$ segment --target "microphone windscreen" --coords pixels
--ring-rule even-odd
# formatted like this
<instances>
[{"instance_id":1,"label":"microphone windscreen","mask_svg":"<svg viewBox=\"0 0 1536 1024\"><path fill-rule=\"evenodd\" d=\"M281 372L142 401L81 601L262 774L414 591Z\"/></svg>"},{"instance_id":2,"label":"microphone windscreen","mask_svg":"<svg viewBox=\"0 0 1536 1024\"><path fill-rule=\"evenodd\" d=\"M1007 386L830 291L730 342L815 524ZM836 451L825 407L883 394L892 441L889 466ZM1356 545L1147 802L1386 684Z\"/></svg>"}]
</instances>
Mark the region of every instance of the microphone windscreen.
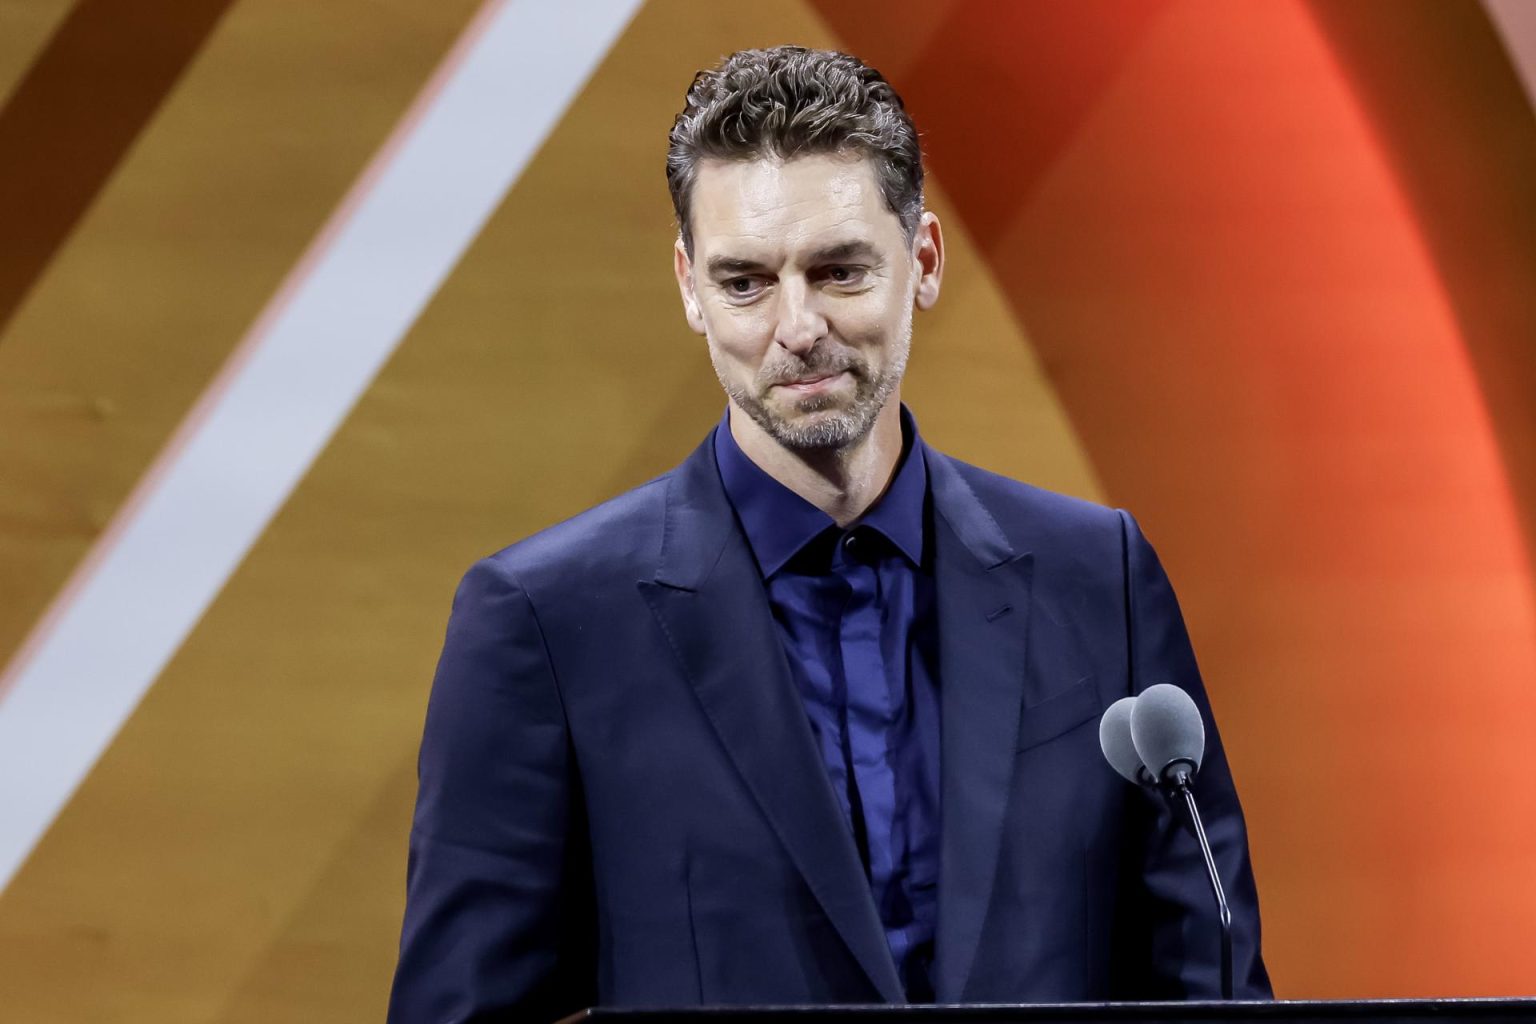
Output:
<instances>
[{"instance_id":1,"label":"microphone windscreen","mask_svg":"<svg viewBox=\"0 0 1536 1024\"><path fill-rule=\"evenodd\" d=\"M1197 771L1203 757L1205 742L1204 724L1199 711L1193 700L1183 689L1171 684L1159 684L1149 687L1138 696L1130 717L1133 744L1142 761L1157 778L1161 779L1168 766L1177 761L1188 761Z\"/></svg>"},{"instance_id":2,"label":"microphone windscreen","mask_svg":"<svg viewBox=\"0 0 1536 1024\"><path fill-rule=\"evenodd\" d=\"M1134 784L1140 784L1145 780L1137 774L1144 771L1143 763L1135 748L1131 731L1131 712L1136 701L1136 697L1125 697L1114 702L1104 713L1100 721L1099 738L1104 756L1113 769L1124 778Z\"/></svg>"}]
</instances>

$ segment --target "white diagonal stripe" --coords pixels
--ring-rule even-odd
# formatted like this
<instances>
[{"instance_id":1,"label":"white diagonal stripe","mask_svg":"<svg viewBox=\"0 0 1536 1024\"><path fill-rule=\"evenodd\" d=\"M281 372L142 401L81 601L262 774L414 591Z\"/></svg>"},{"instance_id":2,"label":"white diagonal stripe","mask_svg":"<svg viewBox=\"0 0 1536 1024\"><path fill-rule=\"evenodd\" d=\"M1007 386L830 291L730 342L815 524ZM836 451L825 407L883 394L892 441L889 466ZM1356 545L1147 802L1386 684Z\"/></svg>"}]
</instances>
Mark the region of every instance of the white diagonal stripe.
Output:
<instances>
[{"instance_id":1,"label":"white diagonal stripe","mask_svg":"<svg viewBox=\"0 0 1536 1024\"><path fill-rule=\"evenodd\" d=\"M3 889L395 348L635 12L642 0L585 0L576 11L556 0L509 0L485 5L299 263L0 678L0 885Z\"/></svg>"},{"instance_id":2,"label":"white diagonal stripe","mask_svg":"<svg viewBox=\"0 0 1536 1024\"><path fill-rule=\"evenodd\" d=\"M1484 0L1488 15L1502 39L1515 70L1522 83L1532 109L1536 111L1536 4L1528 0Z\"/></svg>"}]
</instances>

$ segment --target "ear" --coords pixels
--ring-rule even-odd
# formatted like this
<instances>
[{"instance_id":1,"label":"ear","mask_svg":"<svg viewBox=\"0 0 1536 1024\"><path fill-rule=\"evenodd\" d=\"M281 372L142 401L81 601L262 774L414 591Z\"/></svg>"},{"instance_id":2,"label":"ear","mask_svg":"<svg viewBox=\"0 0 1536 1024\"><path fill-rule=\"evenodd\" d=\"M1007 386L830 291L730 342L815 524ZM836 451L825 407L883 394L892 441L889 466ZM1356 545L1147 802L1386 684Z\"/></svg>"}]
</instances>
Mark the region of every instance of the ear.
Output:
<instances>
[{"instance_id":1,"label":"ear","mask_svg":"<svg viewBox=\"0 0 1536 1024\"><path fill-rule=\"evenodd\" d=\"M674 270L684 309L686 319L691 329L701 335L705 335L705 327L699 303L695 295L691 263L681 236L674 244Z\"/></svg>"},{"instance_id":2,"label":"ear","mask_svg":"<svg viewBox=\"0 0 1536 1024\"><path fill-rule=\"evenodd\" d=\"M927 311L938 301L944 266L944 247L941 226L936 215L928 210L922 214L914 239L913 257L917 265L919 275L914 293L914 303L919 310Z\"/></svg>"}]
</instances>

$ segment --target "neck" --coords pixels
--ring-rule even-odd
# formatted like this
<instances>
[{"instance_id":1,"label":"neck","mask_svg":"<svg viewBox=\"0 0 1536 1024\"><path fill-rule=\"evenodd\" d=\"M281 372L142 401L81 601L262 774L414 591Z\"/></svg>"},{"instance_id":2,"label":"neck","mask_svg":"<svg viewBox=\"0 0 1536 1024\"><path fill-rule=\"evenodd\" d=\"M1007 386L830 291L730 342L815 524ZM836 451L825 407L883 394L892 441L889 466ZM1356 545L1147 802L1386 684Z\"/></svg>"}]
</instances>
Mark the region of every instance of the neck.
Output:
<instances>
[{"instance_id":1,"label":"neck","mask_svg":"<svg viewBox=\"0 0 1536 1024\"><path fill-rule=\"evenodd\" d=\"M865 513L882 496L892 479L903 448L899 396L893 395L879 414L870 431L856 443L841 449L792 450L783 446L732 403L729 412L729 424L734 440L748 458L780 483L830 516L840 526L846 527Z\"/></svg>"}]
</instances>

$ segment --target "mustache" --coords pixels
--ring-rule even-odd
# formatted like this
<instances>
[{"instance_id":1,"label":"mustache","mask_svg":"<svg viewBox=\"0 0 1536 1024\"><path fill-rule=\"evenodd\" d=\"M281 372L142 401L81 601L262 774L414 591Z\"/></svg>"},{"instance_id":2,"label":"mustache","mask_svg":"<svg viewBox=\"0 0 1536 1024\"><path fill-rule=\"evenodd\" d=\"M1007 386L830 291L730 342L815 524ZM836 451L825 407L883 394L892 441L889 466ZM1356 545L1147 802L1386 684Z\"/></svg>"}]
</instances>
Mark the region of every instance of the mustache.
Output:
<instances>
[{"instance_id":1,"label":"mustache","mask_svg":"<svg viewBox=\"0 0 1536 1024\"><path fill-rule=\"evenodd\" d=\"M764 386L783 385L811 378L830 376L846 371L857 377L863 373L863 364L855 357L830 352L820 353L815 349L809 358L790 357L772 364L765 364L758 372L758 383Z\"/></svg>"}]
</instances>

